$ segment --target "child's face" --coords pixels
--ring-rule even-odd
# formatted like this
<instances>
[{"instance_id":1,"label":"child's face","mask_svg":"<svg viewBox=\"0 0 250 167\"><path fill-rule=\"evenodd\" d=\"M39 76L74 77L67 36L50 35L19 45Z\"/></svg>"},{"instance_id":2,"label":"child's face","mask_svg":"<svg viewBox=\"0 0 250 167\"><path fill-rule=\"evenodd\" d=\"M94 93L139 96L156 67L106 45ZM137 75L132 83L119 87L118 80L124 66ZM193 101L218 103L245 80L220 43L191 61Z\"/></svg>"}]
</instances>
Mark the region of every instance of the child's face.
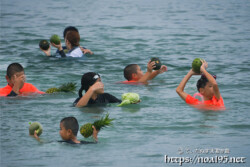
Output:
<instances>
[{"instance_id":1,"label":"child's face","mask_svg":"<svg viewBox=\"0 0 250 167\"><path fill-rule=\"evenodd\" d=\"M143 75L144 75L142 70L141 69L139 65L137 65L136 77L138 77L135 79L141 79Z\"/></svg>"},{"instance_id":2,"label":"child's face","mask_svg":"<svg viewBox=\"0 0 250 167\"><path fill-rule=\"evenodd\" d=\"M69 131L65 129L65 126L64 128L62 121L60 124L60 132L59 130L60 135L63 140L69 140L70 139L70 135Z\"/></svg>"},{"instance_id":3,"label":"child's face","mask_svg":"<svg viewBox=\"0 0 250 167\"><path fill-rule=\"evenodd\" d=\"M202 91L203 96L207 97L208 99L212 99L213 95L214 97L214 92L212 83L208 82L207 83L203 89L203 93Z\"/></svg>"},{"instance_id":4,"label":"child's face","mask_svg":"<svg viewBox=\"0 0 250 167\"><path fill-rule=\"evenodd\" d=\"M26 81L26 77L24 71L20 71L22 72L17 72L13 75L10 77L12 78L10 78L6 76L6 79L9 84L10 85L14 85L14 84L18 78L19 80L22 75L24 78L24 83Z\"/></svg>"}]
</instances>

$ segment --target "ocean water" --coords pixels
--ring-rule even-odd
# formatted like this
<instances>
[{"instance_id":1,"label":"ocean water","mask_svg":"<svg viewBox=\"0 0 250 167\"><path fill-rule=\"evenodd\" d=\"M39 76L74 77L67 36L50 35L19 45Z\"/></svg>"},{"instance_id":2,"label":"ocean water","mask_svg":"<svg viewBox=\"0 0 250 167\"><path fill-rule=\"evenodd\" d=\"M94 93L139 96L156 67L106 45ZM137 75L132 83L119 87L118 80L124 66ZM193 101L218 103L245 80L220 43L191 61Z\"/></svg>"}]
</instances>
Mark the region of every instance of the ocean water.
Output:
<instances>
[{"instance_id":1,"label":"ocean water","mask_svg":"<svg viewBox=\"0 0 250 167\"><path fill-rule=\"evenodd\" d=\"M68 1L64 0L44 1L32 0L18 1L1 0L0 84L0 88L6 85L5 77L7 66L13 62L20 62L24 67L28 82L33 84L42 91L46 91L49 87L57 87L67 82L76 82L79 90L81 77L85 72L94 71L100 73L106 92L120 98L123 93L130 92L140 93L142 103L120 108L113 104L102 106L79 108L72 107L72 103L78 97L77 93L62 93L30 97L0 99L0 151L0 167L53 166L88 166L125 167L129 166L138 167L179 166L179 163L165 162L165 155L169 157L214 157L226 156L230 158L237 157L245 157L244 163L186 163L182 166L249 166L250 152L250 105L249 101L250 75L250 0L213 0L207 1L185 0L134 0L124 0ZM223 111L200 111L186 105L174 91L191 67L192 60L197 57L204 58L208 63L208 71L217 75L217 81L227 109ZM61 119L67 116L76 116L80 125L88 122L92 122L107 113L115 119L112 126L101 130L99 134L99 143L95 145L84 145L78 146L59 143L59 124ZM64 27L72 25L78 27L81 37L81 45L93 51L95 55L91 55L86 58L47 58L39 49L38 44L41 39L49 39L52 34L58 34L62 39ZM168 72L159 75L146 86L123 85L115 83L123 80L123 68L127 65L133 63L139 64L145 73L148 60L154 56L159 57L168 68ZM43 126L42 143L38 142L28 134L29 122L39 121ZM200 76L193 76L187 84L185 91L191 94L197 93L196 82ZM90 140L84 138L78 133L78 140ZM56 51L53 47L52 54Z\"/></svg>"}]
</instances>

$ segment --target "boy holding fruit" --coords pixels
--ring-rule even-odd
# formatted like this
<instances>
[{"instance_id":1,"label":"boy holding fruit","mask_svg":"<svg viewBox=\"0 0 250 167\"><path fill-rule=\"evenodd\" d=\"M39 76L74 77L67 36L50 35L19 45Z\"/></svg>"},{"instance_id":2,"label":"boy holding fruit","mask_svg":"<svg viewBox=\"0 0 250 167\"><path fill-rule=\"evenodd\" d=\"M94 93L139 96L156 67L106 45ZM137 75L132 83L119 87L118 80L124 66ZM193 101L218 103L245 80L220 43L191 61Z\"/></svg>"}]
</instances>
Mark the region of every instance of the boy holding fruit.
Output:
<instances>
[{"instance_id":1,"label":"boy holding fruit","mask_svg":"<svg viewBox=\"0 0 250 167\"><path fill-rule=\"evenodd\" d=\"M204 109L225 109L223 99L220 93L218 85L216 81L216 76L213 76L206 71L206 69L208 66L207 62L204 60L200 59L201 63L200 69L199 71L195 70L195 69L194 65L193 67L183 79L179 85L176 89L176 91L181 98L188 104L203 108ZM197 89L202 96L203 100L201 101L198 100L193 97L185 92L184 91L185 86L188 81L193 75L201 75L201 77L197 82Z\"/></svg>"}]
</instances>

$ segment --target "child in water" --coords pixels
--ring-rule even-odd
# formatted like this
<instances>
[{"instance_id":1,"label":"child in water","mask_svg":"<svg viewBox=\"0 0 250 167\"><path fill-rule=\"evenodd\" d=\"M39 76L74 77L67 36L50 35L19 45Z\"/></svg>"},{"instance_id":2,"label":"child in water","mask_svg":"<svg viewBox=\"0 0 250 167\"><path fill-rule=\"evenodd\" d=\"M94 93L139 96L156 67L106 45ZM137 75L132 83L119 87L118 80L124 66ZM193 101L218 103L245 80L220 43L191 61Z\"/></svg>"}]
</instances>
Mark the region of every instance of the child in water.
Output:
<instances>
[{"instance_id":1,"label":"child in water","mask_svg":"<svg viewBox=\"0 0 250 167\"><path fill-rule=\"evenodd\" d=\"M104 93L104 85L101 81L101 78L99 74L97 73L92 72L88 72L83 75L81 81L81 87L79 90L79 96L75 101L73 104L74 106L79 107L83 107L89 104L101 104L112 103L121 103L121 100L120 100L108 93ZM85 94L83 95L82 96L82 91L85 90Z\"/></svg>"},{"instance_id":2,"label":"child in water","mask_svg":"<svg viewBox=\"0 0 250 167\"><path fill-rule=\"evenodd\" d=\"M202 63L200 70L201 74L201 78L197 81L197 89L202 96L203 100L201 101L198 100L193 97L185 92L184 91L185 86L188 81L191 77L193 75L200 75L196 73L191 69L188 73L183 79L179 85L176 89L176 91L179 95L187 104L194 105L202 109L223 109L225 108L224 104L223 99L221 96L218 85L216 81L216 76L213 76L206 71L206 69L208 65L206 61L202 60L201 59Z\"/></svg>"},{"instance_id":3,"label":"child in water","mask_svg":"<svg viewBox=\"0 0 250 167\"><path fill-rule=\"evenodd\" d=\"M65 41L66 39L66 34L70 31L76 32L79 33L77 28L72 26L69 26L65 28L63 33L64 39ZM60 49L57 49L56 54L57 55L59 55L62 57L68 56L72 56L72 57L75 55L64 55L67 53L68 53L69 50L68 50L67 46L62 46L61 50L60 51L64 50L63 51L64 53L65 54L60 54L59 50ZM80 46L81 45L78 45L83 54L91 54L92 56L93 52L90 51L90 50ZM49 48L46 50L42 50L44 49L40 48L47 56L51 56L51 49L49 45ZM58 46L52 43L51 45L55 47L60 48L60 45ZM79 42L80 40L80 35L79 37ZM76 39L75 36L74 38Z\"/></svg>"},{"instance_id":4,"label":"child in water","mask_svg":"<svg viewBox=\"0 0 250 167\"><path fill-rule=\"evenodd\" d=\"M86 144L97 143L98 139L97 137L98 133L98 132L94 126L92 126L93 130L93 135L92 133L93 139L96 141L92 142L84 141L79 141L77 138L77 134L79 129L79 125L77 119L74 117L66 117L62 119L60 123L60 129L59 133L60 135L63 140L58 142L65 142L71 144ZM34 131L34 138L40 141L40 139L37 135L36 131Z\"/></svg>"},{"instance_id":5,"label":"child in water","mask_svg":"<svg viewBox=\"0 0 250 167\"><path fill-rule=\"evenodd\" d=\"M6 84L8 85L0 89L0 96L13 96L24 95L39 94L43 94L45 93L39 90L33 85L29 83L26 83L26 77L24 71L24 69L21 64L17 63L11 63L7 68L7 73L5 77L8 84Z\"/></svg>"},{"instance_id":6,"label":"child in water","mask_svg":"<svg viewBox=\"0 0 250 167\"><path fill-rule=\"evenodd\" d=\"M66 46L68 50L68 54L67 52L66 55L62 47L61 43L58 45L57 45L53 43L51 43L52 45L53 46L57 48L61 57L82 57L83 55L83 53L81 49L79 44L80 40L80 36L78 32L74 31L69 31L66 33L65 42Z\"/></svg>"},{"instance_id":7,"label":"child in water","mask_svg":"<svg viewBox=\"0 0 250 167\"><path fill-rule=\"evenodd\" d=\"M147 83L148 80L152 80L154 78L159 74L163 73L167 71L167 66L163 65L162 65L160 69L158 70L153 71L153 68L155 68L155 62L150 60L147 65L147 72L144 74L139 65L135 64L131 64L127 65L124 69L124 76L127 80L120 83L129 84L146 83Z\"/></svg>"}]
</instances>

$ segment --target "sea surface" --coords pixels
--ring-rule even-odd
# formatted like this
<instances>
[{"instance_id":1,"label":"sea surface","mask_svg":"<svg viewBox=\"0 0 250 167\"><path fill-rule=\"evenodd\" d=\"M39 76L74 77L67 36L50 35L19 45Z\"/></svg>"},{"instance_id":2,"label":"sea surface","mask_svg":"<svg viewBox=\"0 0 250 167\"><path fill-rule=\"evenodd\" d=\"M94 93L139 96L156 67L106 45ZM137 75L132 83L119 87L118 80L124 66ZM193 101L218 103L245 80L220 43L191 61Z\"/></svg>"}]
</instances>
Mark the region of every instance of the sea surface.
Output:
<instances>
[{"instance_id":1,"label":"sea surface","mask_svg":"<svg viewBox=\"0 0 250 167\"><path fill-rule=\"evenodd\" d=\"M28 82L45 92L48 88L57 87L68 82L77 82L77 89L75 93L61 93L28 97L8 98L0 98L0 167L18 167L71 166L82 167L86 166L101 167L154 167L177 166L181 165L177 161L165 162L166 158L175 157L184 157L193 158L193 162L185 162L182 166L233 166L237 167L250 166L250 65L250 0L211 0L207 1L187 0L78 0L71 1L61 0L26 0L22 1L14 0L1 0L0 32L1 36L0 45L0 88L7 85L5 78L7 65L16 61L23 65ZM182 79L190 69L192 61L197 57L205 59L208 63L208 72L217 75L217 81L226 107L226 111L201 111L188 106L177 94L175 90ZM140 94L141 103L124 107L116 107L116 104L78 108L72 107L73 101L77 98L82 74L91 71L100 73L106 92L120 98L123 93L132 92ZM61 119L68 116L76 116L80 125L97 120L107 113L114 119L112 126L102 129L99 133L99 143L92 145L73 145L58 143L61 139L59 133L59 124ZM57 34L63 39L63 29L69 25L78 27L81 38L80 44L95 53L84 58L63 58L47 57L40 50L38 44L41 39L49 39L52 34ZM124 80L123 70L126 65L133 63L140 65L141 69L146 72L147 63L151 57L159 57L163 64L167 65L169 71L159 75L147 85L125 85L115 83ZM42 143L29 136L28 130L30 122L39 121L43 126ZM185 91L192 95L197 92L195 85L200 76L193 76L187 84ZM217 162L198 163L197 157L217 158ZM244 162L237 163L231 159L243 157ZM92 141L92 138L85 139L78 133L78 139ZM228 163L221 156L230 158L232 163ZM57 49L52 48L53 55Z\"/></svg>"}]
</instances>

